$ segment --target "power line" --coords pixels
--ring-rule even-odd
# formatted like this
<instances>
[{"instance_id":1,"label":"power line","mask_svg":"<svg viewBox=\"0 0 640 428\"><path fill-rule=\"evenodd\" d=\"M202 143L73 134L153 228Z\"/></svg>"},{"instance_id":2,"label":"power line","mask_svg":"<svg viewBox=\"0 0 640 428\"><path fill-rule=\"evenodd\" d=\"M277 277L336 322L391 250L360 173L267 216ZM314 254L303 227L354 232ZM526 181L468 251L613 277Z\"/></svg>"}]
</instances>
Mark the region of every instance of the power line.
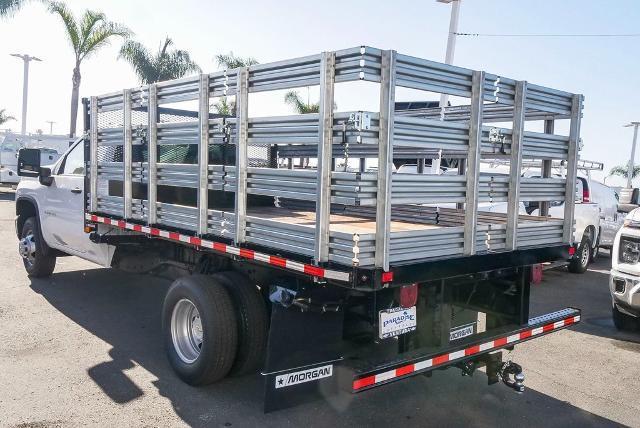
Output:
<instances>
[{"instance_id":1,"label":"power line","mask_svg":"<svg viewBox=\"0 0 640 428\"><path fill-rule=\"evenodd\" d=\"M620 37L631 38L640 37L640 33L629 33L607 34L501 34L479 33L469 33L455 32L454 34L458 36L479 37L550 37L548 38L557 37L564 37L568 38L572 37L581 38L613 38Z\"/></svg>"}]
</instances>

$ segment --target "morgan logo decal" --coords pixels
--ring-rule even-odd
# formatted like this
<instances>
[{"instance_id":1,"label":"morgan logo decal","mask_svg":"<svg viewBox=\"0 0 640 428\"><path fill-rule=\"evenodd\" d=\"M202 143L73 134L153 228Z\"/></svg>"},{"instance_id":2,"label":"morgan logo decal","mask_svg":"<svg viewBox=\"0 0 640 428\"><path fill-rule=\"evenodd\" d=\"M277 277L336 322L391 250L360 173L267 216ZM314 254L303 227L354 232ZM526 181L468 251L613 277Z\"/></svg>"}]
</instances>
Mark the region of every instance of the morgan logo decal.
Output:
<instances>
[{"instance_id":1,"label":"morgan logo decal","mask_svg":"<svg viewBox=\"0 0 640 428\"><path fill-rule=\"evenodd\" d=\"M275 381L275 387L276 389L312 381L315 381L332 376L333 368L333 364L319 367L276 376Z\"/></svg>"},{"instance_id":2,"label":"morgan logo decal","mask_svg":"<svg viewBox=\"0 0 640 428\"><path fill-rule=\"evenodd\" d=\"M470 324L460 328L456 328L451 330L450 333L450 341L452 341L466 337L474 334L474 324Z\"/></svg>"}]
</instances>

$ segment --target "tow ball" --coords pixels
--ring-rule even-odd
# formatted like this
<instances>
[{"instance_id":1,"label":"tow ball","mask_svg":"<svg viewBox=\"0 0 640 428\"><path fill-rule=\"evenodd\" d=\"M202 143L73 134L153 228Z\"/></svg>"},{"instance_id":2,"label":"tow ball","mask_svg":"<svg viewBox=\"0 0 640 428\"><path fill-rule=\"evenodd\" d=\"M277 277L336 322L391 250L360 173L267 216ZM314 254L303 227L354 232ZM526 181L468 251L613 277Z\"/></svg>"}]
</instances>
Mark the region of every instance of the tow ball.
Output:
<instances>
[{"instance_id":1,"label":"tow ball","mask_svg":"<svg viewBox=\"0 0 640 428\"><path fill-rule=\"evenodd\" d=\"M503 383L514 390L518 393L523 393L525 388L524 387L524 383L525 377L522 371L522 367L519 365L511 361L507 361L502 365L498 371L498 376L502 379Z\"/></svg>"}]
</instances>

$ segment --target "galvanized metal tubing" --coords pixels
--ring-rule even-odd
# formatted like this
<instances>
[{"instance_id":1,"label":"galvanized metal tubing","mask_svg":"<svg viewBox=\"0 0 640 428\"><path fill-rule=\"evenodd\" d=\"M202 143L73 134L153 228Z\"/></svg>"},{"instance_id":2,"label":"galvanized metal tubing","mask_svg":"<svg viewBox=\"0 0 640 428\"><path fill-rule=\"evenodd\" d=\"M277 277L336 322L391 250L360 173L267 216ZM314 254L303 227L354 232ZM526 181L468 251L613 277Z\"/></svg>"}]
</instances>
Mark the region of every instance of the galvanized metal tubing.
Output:
<instances>
[{"instance_id":1,"label":"galvanized metal tubing","mask_svg":"<svg viewBox=\"0 0 640 428\"><path fill-rule=\"evenodd\" d=\"M318 264L330 262L388 269L395 263L450 257L572 242L573 204L565 204L564 220L519 215L520 202L541 202L542 214L548 213L548 202L573 200L583 97L492 74L434 62L368 47L358 47L278 62L206 74L129 89L91 99L89 211L227 238L238 244L255 244L312 258ZM248 117L249 93L304 87L320 86L320 112L315 114L257 117ZM357 80L379 83L380 111L333 111L336 84ZM397 86L469 98L468 106L402 111L395 111L395 93ZM296 224L293 208L279 208L280 216L247 207L248 195L272 196L277 207L287 198L301 203L308 223ZM194 189L198 199L194 207L158 202L158 185ZM236 117L216 117L209 113L211 97L236 96ZM234 211L209 210L209 189L235 193ZM235 151L236 165L212 165L208 155L213 145ZM425 159L459 159L458 175L440 174L438 167L425 168ZM251 158L252 148L279 154L284 168L275 168ZM342 214L367 222L367 229L347 229L331 222L331 215ZM510 174L480 173L480 160L494 160L510 167ZM393 159L416 159L418 174L394 172ZM160 105L197 100L197 111L172 110L163 116ZM542 178L521 177L521 165L541 160ZM571 122L569 136L553 134L553 120L569 118ZM507 213L483 213L478 204L507 202ZM552 162L567 162L567 179L550 176ZM524 131L524 122L530 120L545 120L545 133ZM334 167L340 159L359 159L359 171ZM317 159L316 167L295 168L294 158ZM146 184L146 199L134 198L132 183ZM106 189L114 182L122 182L122 196L109 195ZM487 125L492 122L512 122L511 129ZM366 171L366 160L377 160L378 169ZM456 204L460 209L437 207L444 204ZM166 150L184 155L166 157Z\"/></svg>"},{"instance_id":2,"label":"galvanized metal tubing","mask_svg":"<svg viewBox=\"0 0 640 428\"><path fill-rule=\"evenodd\" d=\"M319 140L317 154L318 163L317 168L317 184L315 245L314 258L317 263L323 263L329 261L329 252L331 189L332 159L333 131L334 121L333 117L335 74L336 70L335 53L326 52L322 54L321 62L319 120Z\"/></svg>"},{"instance_id":3,"label":"galvanized metal tubing","mask_svg":"<svg viewBox=\"0 0 640 428\"><path fill-rule=\"evenodd\" d=\"M236 235L234 241L237 245L245 241L246 229L247 191L247 170L248 162L247 155L248 133L248 109L249 71L246 67L238 70L236 113L237 124L236 125L236 184L235 213Z\"/></svg>"},{"instance_id":4,"label":"galvanized metal tubing","mask_svg":"<svg viewBox=\"0 0 640 428\"><path fill-rule=\"evenodd\" d=\"M391 214L391 189L393 160L394 110L395 100L396 78L401 74L396 69L397 55L395 51L383 51L381 57L380 104L380 130L379 135L376 204L375 266L389 271L391 230L390 222Z\"/></svg>"},{"instance_id":5,"label":"galvanized metal tubing","mask_svg":"<svg viewBox=\"0 0 640 428\"><path fill-rule=\"evenodd\" d=\"M509 188L507 214L506 248L513 251L517 246L517 233L521 187L520 183L522 171L522 144L525 120L524 113L527 94L527 87L526 82L518 81L516 87L511 145L509 181Z\"/></svg>"},{"instance_id":6,"label":"galvanized metal tubing","mask_svg":"<svg viewBox=\"0 0 640 428\"><path fill-rule=\"evenodd\" d=\"M466 214L464 228L464 255L471 255L475 254L476 250L474 241L476 233L478 205L480 162L481 141L482 133L482 114L484 103L484 85L485 73L481 71L474 71L472 78L471 109L471 115L469 127L469 146L466 164L466 193L464 210Z\"/></svg>"}]
</instances>

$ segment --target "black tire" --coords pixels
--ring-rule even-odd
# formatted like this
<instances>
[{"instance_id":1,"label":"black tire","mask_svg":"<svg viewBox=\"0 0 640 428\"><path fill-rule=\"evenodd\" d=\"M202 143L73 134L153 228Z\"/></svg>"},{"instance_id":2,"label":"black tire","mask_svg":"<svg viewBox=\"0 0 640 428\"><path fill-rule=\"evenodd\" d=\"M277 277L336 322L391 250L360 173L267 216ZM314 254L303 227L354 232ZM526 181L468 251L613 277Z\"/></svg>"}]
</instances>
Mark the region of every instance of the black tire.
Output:
<instances>
[{"instance_id":1,"label":"black tire","mask_svg":"<svg viewBox=\"0 0 640 428\"><path fill-rule=\"evenodd\" d=\"M262 368L267 345L268 329L268 314L264 299L256 285L251 282L249 278L237 272L228 271L212 275L217 280L225 287L231 296L235 307L238 335L238 345L235 362L229 375L238 376L253 373Z\"/></svg>"},{"instance_id":2,"label":"black tire","mask_svg":"<svg viewBox=\"0 0 640 428\"><path fill-rule=\"evenodd\" d=\"M197 386L209 384L223 379L232 368L236 353L238 338L235 313L232 300L229 294L221 284L210 276L192 275L175 280L166 294L162 314L162 325L165 347L170 364L179 377L185 382L191 385ZM185 299L193 305L198 311L201 324L201 333L202 339L197 357L192 361L186 361L179 354L172 330L172 318L177 305Z\"/></svg>"},{"instance_id":3,"label":"black tire","mask_svg":"<svg viewBox=\"0 0 640 428\"><path fill-rule=\"evenodd\" d=\"M50 251L45 256L43 249L44 242L41 235L39 226L36 217L29 217L24 222L21 233L21 239L20 248L26 245L22 240L32 240L35 250L31 258L23 256L23 263L29 277L39 278L48 277L52 274L55 268L56 258Z\"/></svg>"},{"instance_id":4,"label":"black tire","mask_svg":"<svg viewBox=\"0 0 640 428\"><path fill-rule=\"evenodd\" d=\"M591 239L587 236L583 236L582 241L578 247L576 253L572 259L570 260L568 268L569 272L579 274L585 273L590 263L592 254Z\"/></svg>"},{"instance_id":5,"label":"black tire","mask_svg":"<svg viewBox=\"0 0 640 428\"><path fill-rule=\"evenodd\" d=\"M634 330L638 325L638 320L635 318L619 311L615 304L612 308L612 316L614 324L617 330L622 330L620 331L629 330Z\"/></svg>"}]
</instances>

